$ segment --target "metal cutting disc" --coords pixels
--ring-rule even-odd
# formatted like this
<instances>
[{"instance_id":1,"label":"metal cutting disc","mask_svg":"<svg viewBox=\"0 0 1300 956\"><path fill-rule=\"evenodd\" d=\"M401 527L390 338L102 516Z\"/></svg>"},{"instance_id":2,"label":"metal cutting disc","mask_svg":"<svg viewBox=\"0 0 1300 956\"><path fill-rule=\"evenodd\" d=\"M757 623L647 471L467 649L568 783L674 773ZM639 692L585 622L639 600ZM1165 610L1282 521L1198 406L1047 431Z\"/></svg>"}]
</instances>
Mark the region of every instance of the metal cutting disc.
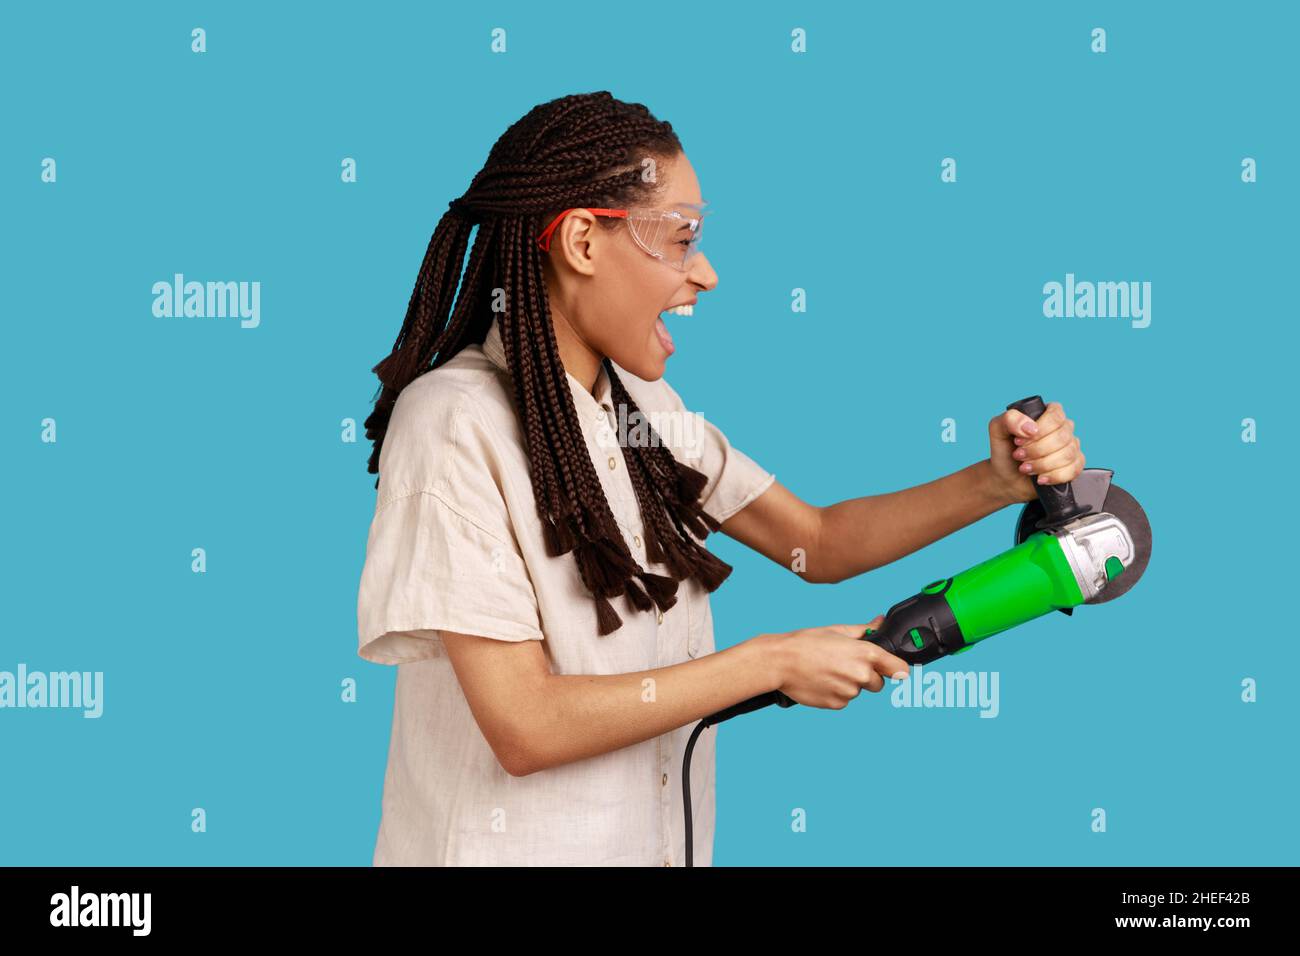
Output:
<instances>
[{"instance_id":1,"label":"metal cutting disc","mask_svg":"<svg viewBox=\"0 0 1300 956\"><path fill-rule=\"evenodd\" d=\"M1104 512L1111 514L1124 523L1134 543L1136 554L1134 562L1115 578L1094 598L1083 602L1090 605L1103 603L1116 599L1132 588L1144 574L1152 552L1152 537L1150 525L1144 511L1133 496L1110 480L1114 472L1104 468L1087 468L1070 484L1077 502L1091 506L1091 513ZM1034 526L1045 514L1041 501L1035 500L1026 504L1017 523L1015 538L1017 545L1038 529ZM1062 609L1067 613L1073 609Z\"/></svg>"},{"instance_id":2,"label":"metal cutting disc","mask_svg":"<svg viewBox=\"0 0 1300 956\"><path fill-rule=\"evenodd\" d=\"M1125 524L1134 543L1136 554L1134 562L1106 586L1099 595L1085 602L1090 605L1103 603L1116 599L1131 589L1144 574L1152 552L1152 535L1150 525L1144 511L1132 495L1119 486L1111 483L1101 510L1114 515Z\"/></svg>"}]
</instances>

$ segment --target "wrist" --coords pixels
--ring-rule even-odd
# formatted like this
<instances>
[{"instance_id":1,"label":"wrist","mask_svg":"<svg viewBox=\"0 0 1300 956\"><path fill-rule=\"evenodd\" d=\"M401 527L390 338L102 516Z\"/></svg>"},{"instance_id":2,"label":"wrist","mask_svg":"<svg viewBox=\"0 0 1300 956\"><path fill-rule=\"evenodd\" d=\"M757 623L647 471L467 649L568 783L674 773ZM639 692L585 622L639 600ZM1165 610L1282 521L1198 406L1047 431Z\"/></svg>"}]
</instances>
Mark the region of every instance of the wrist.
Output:
<instances>
[{"instance_id":1,"label":"wrist","mask_svg":"<svg viewBox=\"0 0 1300 956\"><path fill-rule=\"evenodd\" d=\"M785 645L779 634L760 634L745 643L751 647L759 671L763 676L763 686L769 690L778 689L788 681L789 663Z\"/></svg>"},{"instance_id":2,"label":"wrist","mask_svg":"<svg viewBox=\"0 0 1300 956\"><path fill-rule=\"evenodd\" d=\"M1012 504L1023 503L1026 499L1022 496L1020 487L1009 487L999 476L994 468L990 459L986 458L975 465L979 469L981 486L986 500L993 510L998 510Z\"/></svg>"}]
</instances>

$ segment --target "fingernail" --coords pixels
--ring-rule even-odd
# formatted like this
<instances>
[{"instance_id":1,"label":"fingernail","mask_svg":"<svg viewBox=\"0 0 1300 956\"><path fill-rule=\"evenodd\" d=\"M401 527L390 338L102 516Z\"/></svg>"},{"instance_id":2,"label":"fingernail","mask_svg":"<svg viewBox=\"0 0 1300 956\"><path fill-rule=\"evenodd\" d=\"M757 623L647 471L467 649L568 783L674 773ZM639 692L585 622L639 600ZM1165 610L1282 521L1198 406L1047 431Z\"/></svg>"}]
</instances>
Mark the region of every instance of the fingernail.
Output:
<instances>
[{"instance_id":1,"label":"fingernail","mask_svg":"<svg viewBox=\"0 0 1300 956\"><path fill-rule=\"evenodd\" d=\"M1044 474L1039 476L1037 480L1039 484L1044 484L1048 482L1048 476Z\"/></svg>"},{"instance_id":2,"label":"fingernail","mask_svg":"<svg viewBox=\"0 0 1300 956\"><path fill-rule=\"evenodd\" d=\"M909 673L905 671L901 671L893 674L893 679L899 681L905 680L909 677Z\"/></svg>"},{"instance_id":3,"label":"fingernail","mask_svg":"<svg viewBox=\"0 0 1300 956\"><path fill-rule=\"evenodd\" d=\"M1036 435L1038 432L1038 426L1033 421L1027 421L1023 426L1023 431L1029 435Z\"/></svg>"}]
</instances>

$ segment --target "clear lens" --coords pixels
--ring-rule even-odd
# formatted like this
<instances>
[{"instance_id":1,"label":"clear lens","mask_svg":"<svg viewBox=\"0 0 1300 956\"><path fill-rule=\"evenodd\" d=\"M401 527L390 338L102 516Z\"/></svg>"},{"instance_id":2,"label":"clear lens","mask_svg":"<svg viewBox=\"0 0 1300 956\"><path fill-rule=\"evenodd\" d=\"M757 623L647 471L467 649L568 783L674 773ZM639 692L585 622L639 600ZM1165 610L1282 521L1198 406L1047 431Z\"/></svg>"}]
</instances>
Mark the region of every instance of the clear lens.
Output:
<instances>
[{"instance_id":1,"label":"clear lens","mask_svg":"<svg viewBox=\"0 0 1300 956\"><path fill-rule=\"evenodd\" d=\"M629 210L627 221L634 239L643 250L676 269L684 272L699 249L705 212L702 204L683 204L660 208L634 208Z\"/></svg>"}]
</instances>

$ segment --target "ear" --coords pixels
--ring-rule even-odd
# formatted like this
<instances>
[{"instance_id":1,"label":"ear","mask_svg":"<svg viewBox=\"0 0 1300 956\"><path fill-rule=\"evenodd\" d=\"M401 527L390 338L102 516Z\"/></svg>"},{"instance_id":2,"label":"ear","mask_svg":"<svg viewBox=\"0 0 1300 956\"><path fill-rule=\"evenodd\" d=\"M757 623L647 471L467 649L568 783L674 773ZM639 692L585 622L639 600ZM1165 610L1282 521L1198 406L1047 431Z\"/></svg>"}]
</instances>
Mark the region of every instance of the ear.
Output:
<instances>
[{"instance_id":1,"label":"ear","mask_svg":"<svg viewBox=\"0 0 1300 956\"><path fill-rule=\"evenodd\" d=\"M596 258L601 236L594 215L584 209L577 209L567 215L553 235L551 252L554 257L562 259L569 269L583 275L594 275Z\"/></svg>"}]
</instances>

